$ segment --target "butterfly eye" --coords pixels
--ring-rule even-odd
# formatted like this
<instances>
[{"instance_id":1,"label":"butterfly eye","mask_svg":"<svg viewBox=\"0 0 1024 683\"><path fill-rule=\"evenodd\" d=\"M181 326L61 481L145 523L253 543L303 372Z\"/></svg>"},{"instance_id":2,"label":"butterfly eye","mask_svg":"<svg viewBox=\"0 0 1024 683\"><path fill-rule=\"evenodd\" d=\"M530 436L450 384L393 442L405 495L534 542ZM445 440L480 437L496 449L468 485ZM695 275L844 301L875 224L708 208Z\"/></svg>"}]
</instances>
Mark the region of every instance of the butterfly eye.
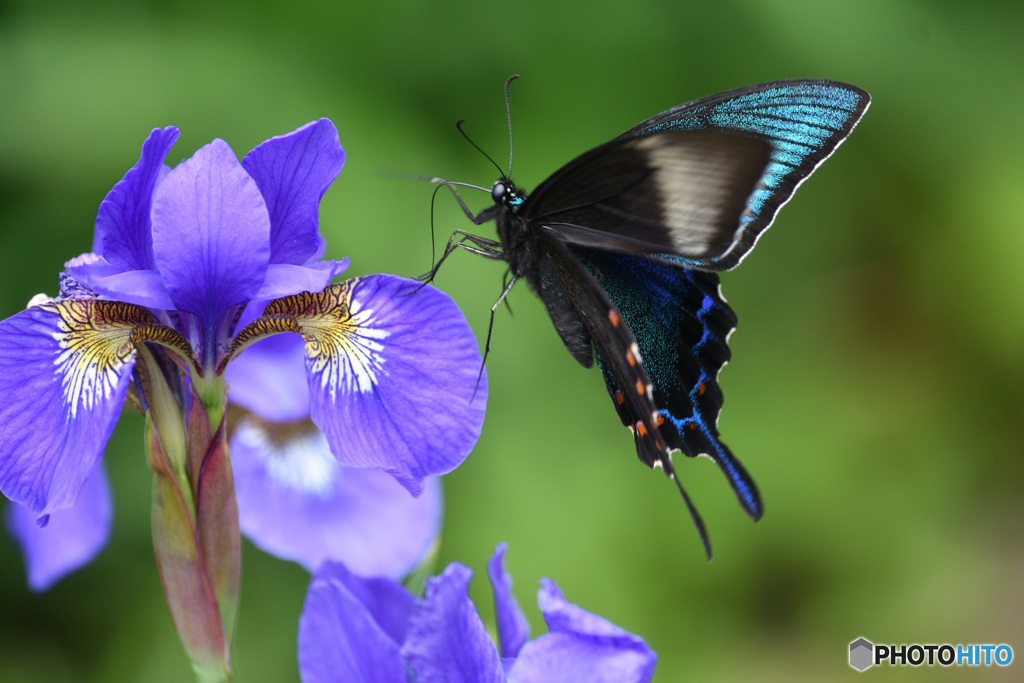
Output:
<instances>
[{"instance_id":1,"label":"butterfly eye","mask_svg":"<svg viewBox=\"0 0 1024 683\"><path fill-rule=\"evenodd\" d=\"M501 204L507 194L508 189L505 183L499 180L494 185L491 192L492 198L495 204Z\"/></svg>"}]
</instances>

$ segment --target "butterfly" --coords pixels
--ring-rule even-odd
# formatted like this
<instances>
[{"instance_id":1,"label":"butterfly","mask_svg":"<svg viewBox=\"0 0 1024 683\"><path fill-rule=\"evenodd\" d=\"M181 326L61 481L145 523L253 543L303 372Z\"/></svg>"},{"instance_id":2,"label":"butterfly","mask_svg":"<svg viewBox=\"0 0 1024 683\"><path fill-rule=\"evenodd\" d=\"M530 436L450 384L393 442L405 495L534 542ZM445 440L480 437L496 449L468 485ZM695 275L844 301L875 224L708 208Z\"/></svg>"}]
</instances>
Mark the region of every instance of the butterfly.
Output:
<instances>
[{"instance_id":1,"label":"butterfly","mask_svg":"<svg viewBox=\"0 0 1024 683\"><path fill-rule=\"evenodd\" d=\"M615 138L576 157L527 194L504 172L491 189L492 204L474 216L450 181L434 179L452 189L465 214L477 225L495 220L497 241L458 229L428 278L457 247L507 263L511 276L491 316L517 281L524 279L542 301L568 352L585 368L597 363L621 422L633 432L638 458L652 469L660 468L675 482L695 523L709 561L713 555L704 523L677 476L671 455L676 450L689 457L708 456L721 468L746 513L756 522L764 510L755 482L719 437L717 422L723 399L717 376L730 357L727 341L737 319L722 297L717 273L739 265L799 186L850 133L870 105L870 95L856 86L828 80L783 80L740 88L685 103L649 118Z\"/></svg>"}]
</instances>

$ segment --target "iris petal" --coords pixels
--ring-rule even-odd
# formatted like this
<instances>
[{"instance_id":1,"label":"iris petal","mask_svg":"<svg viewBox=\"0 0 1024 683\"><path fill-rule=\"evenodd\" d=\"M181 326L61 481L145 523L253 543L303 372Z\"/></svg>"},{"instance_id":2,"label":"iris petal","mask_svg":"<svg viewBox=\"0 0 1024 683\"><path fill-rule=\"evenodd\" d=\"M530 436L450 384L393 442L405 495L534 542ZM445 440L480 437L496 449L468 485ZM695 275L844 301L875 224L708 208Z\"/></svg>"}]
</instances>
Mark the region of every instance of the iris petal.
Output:
<instances>
[{"instance_id":1,"label":"iris petal","mask_svg":"<svg viewBox=\"0 0 1024 683\"><path fill-rule=\"evenodd\" d=\"M422 497L414 498L392 478L379 471L344 467L331 454L324 435L311 422L276 429L251 419L240 421L230 444L242 531L261 549L281 558L297 561L312 572L328 560L339 561L360 575L399 578L410 572L425 554L437 536L442 508L439 482L433 478L426 480Z\"/></svg>"},{"instance_id":2,"label":"iris petal","mask_svg":"<svg viewBox=\"0 0 1024 683\"><path fill-rule=\"evenodd\" d=\"M504 678L501 661L467 592L472 572L465 566L454 563L447 567L444 573L427 581L424 599L417 606L412 615L402 652L418 683L500 683Z\"/></svg>"},{"instance_id":3,"label":"iris petal","mask_svg":"<svg viewBox=\"0 0 1024 683\"><path fill-rule=\"evenodd\" d=\"M229 397L231 402L253 413L261 419L277 422L293 422L309 417L309 389L305 374L305 357L304 342L299 334L282 333L261 340L255 343L228 364L224 373L230 388Z\"/></svg>"},{"instance_id":4,"label":"iris petal","mask_svg":"<svg viewBox=\"0 0 1024 683\"><path fill-rule=\"evenodd\" d=\"M417 601L403 586L394 580L378 577L362 577L352 573L342 563L326 563L316 574L313 581L336 581L342 584L369 612L376 624L396 643L401 643L405 638L410 617Z\"/></svg>"},{"instance_id":5,"label":"iris petal","mask_svg":"<svg viewBox=\"0 0 1024 683\"><path fill-rule=\"evenodd\" d=\"M156 266L177 309L190 312L199 317L208 342L215 338L218 323L228 308L252 300L265 279L270 252L270 223L265 204L255 183L240 165L229 146L223 140L215 140L199 150L193 157L174 168L157 187L153 201L153 244Z\"/></svg>"},{"instance_id":6,"label":"iris petal","mask_svg":"<svg viewBox=\"0 0 1024 683\"><path fill-rule=\"evenodd\" d=\"M445 293L417 282L388 275L373 275L335 284L318 293L306 293L271 301L260 317L238 332L218 370L247 346L266 336L283 332L300 333L305 340L306 368L310 392L311 418L326 435L333 452L345 465L385 470L416 496L425 477L449 472L463 462L479 436L485 409L487 385L475 339L460 310Z\"/></svg>"},{"instance_id":7,"label":"iris petal","mask_svg":"<svg viewBox=\"0 0 1024 683\"><path fill-rule=\"evenodd\" d=\"M0 491L40 515L74 505L83 483L98 461L122 408L135 361L135 347L128 341L133 327L151 317L144 310L115 302L91 300L68 300L38 305L0 322L0 412Z\"/></svg>"},{"instance_id":8,"label":"iris petal","mask_svg":"<svg viewBox=\"0 0 1024 683\"><path fill-rule=\"evenodd\" d=\"M487 564L489 578L492 585L497 629L501 654L505 658L516 658L529 637L529 625L512 592L512 581L504 566L504 556L508 546L504 543L500 543Z\"/></svg>"},{"instance_id":9,"label":"iris petal","mask_svg":"<svg viewBox=\"0 0 1024 683\"><path fill-rule=\"evenodd\" d=\"M345 160L345 154L340 144L337 131L333 123L327 119L320 119L290 133L269 139L252 150L241 163L255 181L265 200L271 221L271 263L301 265L319 256L324 245L318 230L318 207L323 194L340 172ZM322 286L305 290L291 290L288 294L304 291L319 291ZM277 294L267 298L285 295Z\"/></svg>"},{"instance_id":10,"label":"iris petal","mask_svg":"<svg viewBox=\"0 0 1024 683\"><path fill-rule=\"evenodd\" d=\"M584 680L596 683L644 683L652 678L657 658L655 653L649 649L643 639L624 630L599 616L592 614L565 600L555 583L545 579L538 595L538 601L549 628L549 633L526 644L522 649L510 673L510 683L533 683Z\"/></svg>"},{"instance_id":11,"label":"iris petal","mask_svg":"<svg viewBox=\"0 0 1024 683\"><path fill-rule=\"evenodd\" d=\"M45 527L39 527L37 515L22 505L10 503L5 511L7 529L18 543L24 555L29 585L34 591L44 591L68 574L90 562L106 544L109 538L113 514L113 507L109 484L104 467L100 464L87 478L73 507L52 512Z\"/></svg>"},{"instance_id":12,"label":"iris petal","mask_svg":"<svg viewBox=\"0 0 1024 683\"><path fill-rule=\"evenodd\" d=\"M538 602L550 632L560 632L575 633L592 637L608 639L628 645L639 647L645 646L643 639L626 631L607 620L591 613L565 600L560 590L554 582L548 579L542 579L542 588L538 594Z\"/></svg>"},{"instance_id":13,"label":"iris petal","mask_svg":"<svg viewBox=\"0 0 1024 683\"><path fill-rule=\"evenodd\" d=\"M617 648L565 633L549 633L526 644L509 672L509 683L542 683L584 681L591 683L646 683L652 679L656 658L653 652L645 653L629 648Z\"/></svg>"},{"instance_id":14,"label":"iris petal","mask_svg":"<svg viewBox=\"0 0 1024 683\"><path fill-rule=\"evenodd\" d=\"M333 683L337 681L358 681L368 683L408 683L399 653L399 645L375 619L371 612L350 588L348 582L340 578L328 567L311 582L300 619L298 638L298 655L301 678L304 683ZM396 584L392 584L398 591L403 590Z\"/></svg>"},{"instance_id":15,"label":"iris petal","mask_svg":"<svg viewBox=\"0 0 1024 683\"><path fill-rule=\"evenodd\" d=\"M97 294L119 301L155 309L168 310L174 309L174 305L159 273L153 270L122 270L104 262L93 263L66 267L67 272L78 281Z\"/></svg>"},{"instance_id":16,"label":"iris petal","mask_svg":"<svg viewBox=\"0 0 1024 683\"><path fill-rule=\"evenodd\" d=\"M268 305L265 316L290 306L306 340L306 365L310 388L312 420L324 431L335 455L346 465L384 469L417 496L425 477L449 472L463 462L479 436L485 410L487 390L486 376L477 381L482 363L475 339L460 310L445 293L417 282L387 275L359 277L331 287L321 294L295 298L286 306Z\"/></svg>"},{"instance_id":17,"label":"iris petal","mask_svg":"<svg viewBox=\"0 0 1024 683\"><path fill-rule=\"evenodd\" d=\"M179 132L174 126L163 129L154 129L143 144L140 159L113 188L100 205L96 223L93 252L103 257L107 262L121 271L154 269L150 215L154 190L161 176L165 172L164 161L168 152L178 138Z\"/></svg>"},{"instance_id":18,"label":"iris petal","mask_svg":"<svg viewBox=\"0 0 1024 683\"><path fill-rule=\"evenodd\" d=\"M266 301L303 292L318 292L324 289L334 277L347 269L349 260L346 258L340 261L321 261L305 266L286 264L269 264L264 282L254 299Z\"/></svg>"}]
</instances>

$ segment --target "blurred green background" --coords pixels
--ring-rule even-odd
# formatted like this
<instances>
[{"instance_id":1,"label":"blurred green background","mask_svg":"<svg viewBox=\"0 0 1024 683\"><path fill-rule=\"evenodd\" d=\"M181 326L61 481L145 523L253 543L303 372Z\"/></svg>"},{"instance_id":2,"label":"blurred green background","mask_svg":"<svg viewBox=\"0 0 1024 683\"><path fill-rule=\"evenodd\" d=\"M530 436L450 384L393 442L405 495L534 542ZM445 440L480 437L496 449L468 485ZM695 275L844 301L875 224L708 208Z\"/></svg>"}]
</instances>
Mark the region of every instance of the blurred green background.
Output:
<instances>
[{"instance_id":1,"label":"blurred green background","mask_svg":"<svg viewBox=\"0 0 1024 683\"><path fill-rule=\"evenodd\" d=\"M55 293L62 262L88 249L100 199L135 161L149 129L174 123L183 133L169 159L182 159L216 136L226 139L240 157L258 142L324 115L337 123L349 162L321 206L329 257L351 256L351 273L419 274L430 266L430 185L388 178L391 169L491 185L495 170L457 134L452 123L463 116L474 139L500 161L508 149L501 85L510 73L523 74L512 90L517 180L528 190L573 156L671 105L725 89L778 78L824 77L848 81L871 91L874 103L853 135L801 190L739 270L723 275L723 290L740 319L723 385L722 435L759 484L767 508L763 521L752 525L710 460L677 462L682 479L705 517L717 555L709 566L675 487L636 462L631 436L618 422L597 372L580 369L564 350L537 300L522 285L509 297L515 317L499 312L488 367L491 388L484 434L466 463L446 479L447 511L439 561L463 561L478 570L472 594L489 620L490 592L481 570L496 542L510 542L508 563L536 634L545 631L534 600L538 577L552 576L571 600L646 638L660 656L655 680L832 680L859 675L847 665L847 643L862 635L877 643L1008 643L1024 657L1024 504L1024 8L1022 4L889 1L834 4L807 1L407 3L113 1L88 3L0 1L0 317L12 316L37 292ZM112 543L96 562L39 596L28 593L16 546L0 536L0 681L187 681L192 677L160 593L149 536L149 477L142 451L142 419L126 411L105 454L117 499ZM238 682L296 680L295 632L308 575L247 545L234 662ZM460 252L436 280L459 302L481 339L502 281L503 266ZM880 668L864 675L893 680L1010 678L1022 663L1008 670ZM435 213L439 244L454 228L472 228L446 195ZM476 210L490 200L474 193L467 197Z\"/></svg>"}]
</instances>

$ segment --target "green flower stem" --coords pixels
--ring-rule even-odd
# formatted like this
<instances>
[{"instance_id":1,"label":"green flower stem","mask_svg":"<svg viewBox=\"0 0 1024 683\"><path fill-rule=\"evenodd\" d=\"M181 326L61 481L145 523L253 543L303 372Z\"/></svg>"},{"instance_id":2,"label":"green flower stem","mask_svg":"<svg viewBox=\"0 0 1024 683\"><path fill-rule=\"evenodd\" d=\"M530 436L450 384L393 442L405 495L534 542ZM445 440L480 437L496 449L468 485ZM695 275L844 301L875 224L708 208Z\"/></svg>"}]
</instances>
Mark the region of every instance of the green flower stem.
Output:
<instances>
[{"instance_id":1,"label":"green flower stem","mask_svg":"<svg viewBox=\"0 0 1024 683\"><path fill-rule=\"evenodd\" d=\"M198 378L192 370L187 377L181 363L160 362L156 352L140 344L137 364L147 407L146 454L154 476L152 517L154 549L164 591L175 627L200 683L230 681L230 645L236 619L240 579L241 542L232 469L228 455L225 420L226 384L222 378ZM182 394L183 389L192 393L188 398Z\"/></svg>"},{"instance_id":2,"label":"green flower stem","mask_svg":"<svg viewBox=\"0 0 1024 683\"><path fill-rule=\"evenodd\" d=\"M196 518L188 508L185 495L191 487L182 487L172 470L169 458L162 448L162 442L153 428L153 420L147 417L147 458L154 474L153 489L152 528L155 554L162 584L175 627L199 681L230 681L229 646L215 589L208 574L206 561L195 523Z\"/></svg>"},{"instance_id":3,"label":"green flower stem","mask_svg":"<svg viewBox=\"0 0 1024 683\"><path fill-rule=\"evenodd\" d=\"M226 382L222 376L215 376L209 372L207 377L199 378L192 373L191 380L195 390L206 409L209 424L215 427L221 423L224 415L227 392Z\"/></svg>"},{"instance_id":4,"label":"green flower stem","mask_svg":"<svg viewBox=\"0 0 1024 683\"><path fill-rule=\"evenodd\" d=\"M194 518L195 512L195 503L187 472L188 458L188 444L185 421L178 397L171 388L164 374L152 353L144 344L137 344L138 360L137 365L145 387L144 394L148 402L149 411L164 453L177 480L189 510Z\"/></svg>"}]
</instances>

